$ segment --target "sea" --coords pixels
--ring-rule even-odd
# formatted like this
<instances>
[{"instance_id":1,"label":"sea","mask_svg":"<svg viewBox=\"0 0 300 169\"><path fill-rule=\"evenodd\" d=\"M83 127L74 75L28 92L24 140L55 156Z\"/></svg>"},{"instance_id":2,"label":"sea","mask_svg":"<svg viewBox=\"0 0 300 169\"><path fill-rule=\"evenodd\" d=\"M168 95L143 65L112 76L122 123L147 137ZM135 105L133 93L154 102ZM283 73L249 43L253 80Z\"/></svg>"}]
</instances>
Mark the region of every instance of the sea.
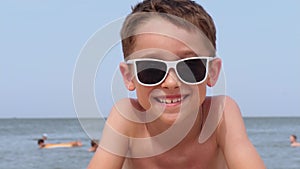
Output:
<instances>
[{"instance_id":1,"label":"sea","mask_svg":"<svg viewBox=\"0 0 300 169\"><path fill-rule=\"evenodd\" d=\"M89 151L91 137L95 137L86 130L94 130L96 134L100 136L105 120L92 120L88 121L89 127L88 127L76 118L72 119L20 119L15 118L11 119L0 119L0 169L82 169L86 168L94 153ZM290 134L300 135L300 117L245 117L244 119L248 134L250 139L256 148L262 158L268 169L300 169L300 147L290 147L289 138ZM83 143L83 147L68 148L38 149L37 140L41 137L43 133L47 133L48 137L47 142L55 143L79 140Z\"/></svg>"}]
</instances>

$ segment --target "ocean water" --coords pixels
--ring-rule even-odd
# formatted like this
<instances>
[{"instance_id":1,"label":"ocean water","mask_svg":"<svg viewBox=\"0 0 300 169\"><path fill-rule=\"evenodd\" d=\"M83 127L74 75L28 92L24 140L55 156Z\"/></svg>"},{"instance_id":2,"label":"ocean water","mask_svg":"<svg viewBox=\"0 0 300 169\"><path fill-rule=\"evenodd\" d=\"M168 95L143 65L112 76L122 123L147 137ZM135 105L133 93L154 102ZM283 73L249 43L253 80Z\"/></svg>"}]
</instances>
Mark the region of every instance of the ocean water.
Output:
<instances>
[{"instance_id":1,"label":"ocean water","mask_svg":"<svg viewBox=\"0 0 300 169\"><path fill-rule=\"evenodd\" d=\"M77 119L0 119L0 169L32 169L36 168L47 169L81 169L86 168L93 155L88 149L90 145L90 139L88 135L82 127ZM289 138L290 134L295 134L300 136L300 118L275 118L244 118L249 137L264 161L268 169L300 169L300 148L292 148L289 144ZM41 137L42 133L48 133L48 138L47 142L61 142L79 140L83 143L83 147L69 148L39 149L37 145L37 139ZM104 120L92 120L87 122L91 126L84 126L90 130L94 130L96 134L100 136Z\"/></svg>"}]
</instances>

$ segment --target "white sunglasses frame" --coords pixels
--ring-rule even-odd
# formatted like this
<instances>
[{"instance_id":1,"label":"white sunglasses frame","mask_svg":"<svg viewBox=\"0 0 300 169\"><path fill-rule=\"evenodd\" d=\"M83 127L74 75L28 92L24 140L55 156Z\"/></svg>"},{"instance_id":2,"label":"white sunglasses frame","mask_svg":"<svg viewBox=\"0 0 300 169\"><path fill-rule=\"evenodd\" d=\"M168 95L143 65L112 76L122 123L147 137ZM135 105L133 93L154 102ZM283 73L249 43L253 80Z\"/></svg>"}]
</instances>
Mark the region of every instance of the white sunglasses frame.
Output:
<instances>
[{"instance_id":1,"label":"white sunglasses frame","mask_svg":"<svg viewBox=\"0 0 300 169\"><path fill-rule=\"evenodd\" d=\"M133 64L134 66L134 74L139 84L149 87L156 86L160 84L165 80L168 75L170 69L173 68L176 74L180 81L186 84L191 85L197 85L203 83L206 79L208 75L208 72L209 62L217 58L214 56L210 57L206 56L198 56L196 57L191 57L178 60L174 61L167 61L158 59L148 58L131 59L126 61L126 64ZM138 74L137 69L136 62L139 61L153 61L162 62L167 65L167 69L165 74L163 78L159 82L152 84L146 84L140 81L137 74ZM177 73L176 65L180 62L188 60L192 60L195 59L206 59L206 71L205 76L201 81L193 83L187 82L185 81L180 77L178 71Z\"/></svg>"}]
</instances>

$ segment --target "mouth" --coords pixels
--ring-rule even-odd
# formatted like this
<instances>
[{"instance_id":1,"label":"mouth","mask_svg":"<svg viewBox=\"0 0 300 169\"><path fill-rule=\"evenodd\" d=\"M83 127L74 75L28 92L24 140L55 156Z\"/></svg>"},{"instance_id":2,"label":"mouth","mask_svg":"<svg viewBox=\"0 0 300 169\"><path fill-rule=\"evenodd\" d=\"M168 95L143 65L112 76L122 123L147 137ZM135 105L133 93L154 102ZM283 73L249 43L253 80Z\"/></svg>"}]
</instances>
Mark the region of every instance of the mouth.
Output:
<instances>
[{"instance_id":1,"label":"mouth","mask_svg":"<svg viewBox=\"0 0 300 169\"><path fill-rule=\"evenodd\" d=\"M171 96L157 97L153 98L158 102L162 104L171 105L177 105L184 101L185 98L189 96L187 95L173 95L175 96Z\"/></svg>"}]
</instances>

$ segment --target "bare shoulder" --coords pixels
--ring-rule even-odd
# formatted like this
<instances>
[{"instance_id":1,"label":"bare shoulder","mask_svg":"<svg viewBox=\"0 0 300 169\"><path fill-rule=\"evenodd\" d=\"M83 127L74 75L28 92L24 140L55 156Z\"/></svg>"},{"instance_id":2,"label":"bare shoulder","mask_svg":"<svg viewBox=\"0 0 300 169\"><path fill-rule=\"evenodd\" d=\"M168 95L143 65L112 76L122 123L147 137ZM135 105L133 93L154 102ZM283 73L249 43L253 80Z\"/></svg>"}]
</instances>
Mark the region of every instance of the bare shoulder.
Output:
<instances>
[{"instance_id":1,"label":"bare shoulder","mask_svg":"<svg viewBox=\"0 0 300 169\"><path fill-rule=\"evenodd\" d=\"M265 169L263 162L260 157L252 143L250 141L247 134L243 118L239 107L235 100L230 97L226 96L225 99L223 113L218 128L216 132L217 138L217 142L223 152L229 168L237 168L250 169L254 168Z\"/></svg>"},{"instance_id":2,"label":"bare shoulder","mask_svg":"<svg viewBox=\"0 0 300 169\"><path fill-rule=\"evenodd\" d=\"M242 138L245 140L247 139L247 135L240 109L238 105L235 100L228 96L224 95L219 95L221 96L216 96L208 97L204 103L203 107L205 112L204 117L206 117L206 121L205 123L209 124L209 125L211 129L211 134L213 131L215 135L216 134L217 141L221 146L225 143L228 143L229 139L232 143L233 140L237 141ZM215 126L216 127L211 127L211 126Z\"/></svg>"},{"instance_id":3,"label":"bare shoulder","mask_svg":"<svg viewBox=\"0 0 300 169\"><path fill-rule=\"evenodd\" d=\"M118 101L112 108L107 120L103 129L99 146L88 167L89 169L104 168L122 168L124 160L127 155L129 148L130 141L130 137L135 133L138 124L131 119L134 117L134 112L138 107L138 103L136 100L127 98Z\"/></svg>"},{"instance_id":4,"label":"bare shoulder","mask_svg":"<svg viewBox=\"0 0 300 169\"><path fill-rule=\"evenodd\" d=\"M237 120L242 118L240 109L236 101L232 98L228 96L224 95L220 95L218 96L214 96L206 98L205 109L210 109L210 111L205 111L208 112L216 112L220 113L221 117L221 122L225 120ZM230 116L230 118L235 117L234 119L229 119Z\"/></svg>"},{"instance_id":5,"label":"bare shoulder","mask_svg":"<svg viewBox=\"0 0 300 169\"><path fill-rule=\"evenodd\" d=\"M225 96L225 102L224 109L224 113L232 112L237 115L240 116L241 114L239 107L236 101L232 98L228 96Z\"/></svg>"},{"instance_id":6,"label":"bare shoulder","mask_svg":"<svg viewBox=\"0 0 300 169\"><path fill-rule=\"evenodd\" d=\"M204 120L203 127L199 138L199 142L202 143L209 139L211 136L215 136L217 143L222 143L226 140L224 140L224 136L230 136L227 134L231 134L231 131L234 131L236 127L238 127L238 130L242 131L243 129L243 124L240 112L238 106L234 100L228 96L224 95L220 95L216 96L209 96L207 97L202 105L203 118ZM233 128L234 130L229 130L229 128Z\"/></svg>"},{"instance_id":7,"label":"bare shoulder","mask_svg":"<svg viewBox=\"0 0 300 169\"><path fill-rule=\"evenodd\" d=\"M105 156L105 158L110 157L113 159L123 160L123 157L127 156L128 151L131 138L136 136L141 130L143 124L135 122L135 117L137 116L133 115L138 112L136 107L138 103L134 100L130 99L122 99L115 104L112 109L109 115L102 132L101 140L99 146L101 150L97 151L98 156Z\"/></svg>"},{"instance_id":8,"label":"bare shoulder","mask_svg":"<svg viewBox=\"0 0 300 169\"><path fill-rule=\"evenodd\" d=\"M224 104L222 118L219 125L219 134L223 134L225 133L231 137L229 138L235 138L236 136L242 138L242 137L246 138L247 137L243 119L240 109L236 101L232 98L228 96L225 96L224 99Z\"/></svg>"},{"instance_id":9,"label":"bare shoulder","mask_svg":"<svg viewBox=\"0 0 300 169\"><path fill-rule=\"evenodd\" d=\"M107 120L106 125L108 125L115 130L116 130L123 134L128 136L132 136L135 135L134 133L138 128L142 126L142 123L140 123L141 119L140 115L142 111L141 107L139 105L138 101L134 99L130 99L126 98L125 99L119 100L112 108Z\"/></svg>"},{"instance_id":10,"label":"bare shoulder","mask_svg":"<svg viewBox=\"0 0 300 169\"><path fill-rule=\"evenodd\" d=\"M215 96L207 97L204 104L206 104L203 106L209 106L211 109L211 106L223 108L223 112L228 112L235 111L240 112L239 107L237 103L234 99L229 96L225 95L217 95L219 96Z\"/></svg>"},{"instance_id":11,"label":"bare shoulder","mask_svg":"<svg viewBox=\"0 0 300 169\"><path fill-rule=\"evenodd\" d=\"M291 143L291 147L300 147L300 143L298 142L294 142L296 143Z\"/></svg>"}]
</instances>

